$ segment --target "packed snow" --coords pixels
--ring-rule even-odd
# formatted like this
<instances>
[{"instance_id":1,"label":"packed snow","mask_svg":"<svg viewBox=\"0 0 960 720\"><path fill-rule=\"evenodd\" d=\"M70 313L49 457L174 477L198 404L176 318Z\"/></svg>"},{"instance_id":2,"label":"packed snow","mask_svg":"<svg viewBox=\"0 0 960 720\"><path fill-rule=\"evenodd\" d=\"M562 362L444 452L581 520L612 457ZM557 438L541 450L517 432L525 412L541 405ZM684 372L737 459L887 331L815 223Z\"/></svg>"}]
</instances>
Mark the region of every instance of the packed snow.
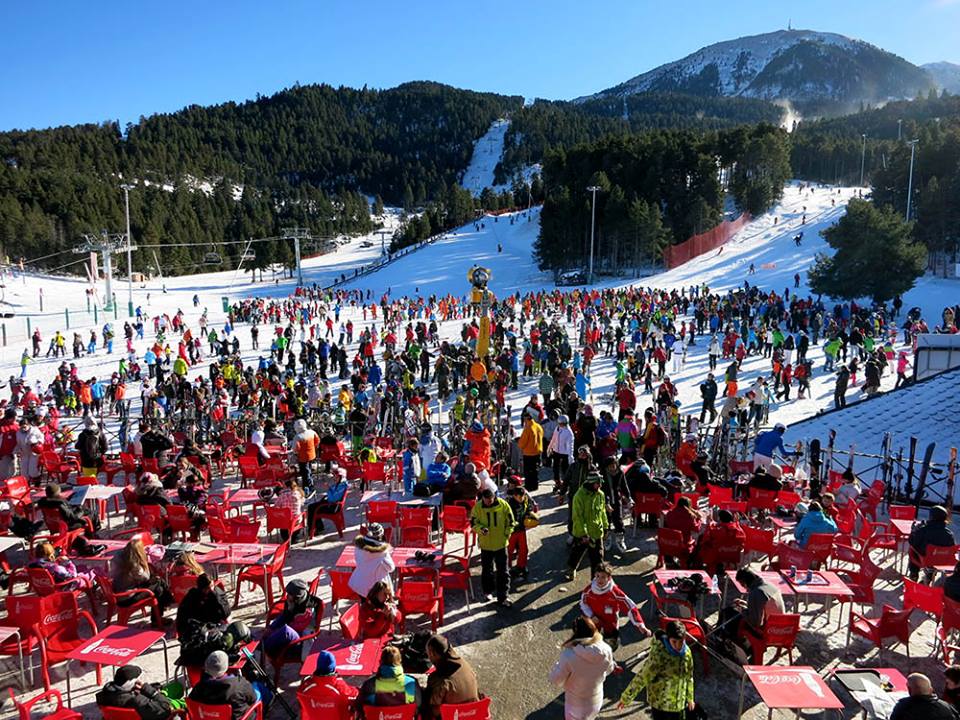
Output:
<instances>
[{"instance_id":1,"label":"packed snow","mask_svg":"<svg viewBox=\"0 0 960 720\"><path fill-rule=\"evenodd\" d=\"M510 189L511 183L495 184L495 170L503 155L505 135L510 125L509 119L497 119L485 134L476 141L470 163L464 172L461 185L476 197L487 187L498 193ZM522 168L516 173L523 181L529 184L535 174L541 173L541 165L537 163Z\"/></svg>"}]
</instances>

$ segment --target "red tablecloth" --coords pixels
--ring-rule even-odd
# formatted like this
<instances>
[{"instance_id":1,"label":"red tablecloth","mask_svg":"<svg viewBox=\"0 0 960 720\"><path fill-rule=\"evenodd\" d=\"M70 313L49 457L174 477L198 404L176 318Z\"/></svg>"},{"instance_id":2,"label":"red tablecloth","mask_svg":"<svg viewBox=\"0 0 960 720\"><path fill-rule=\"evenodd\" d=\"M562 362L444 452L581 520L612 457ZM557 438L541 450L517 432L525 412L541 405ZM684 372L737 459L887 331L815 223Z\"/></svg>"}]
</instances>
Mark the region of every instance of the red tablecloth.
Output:
<instances>
[{"instance_id":1,"label":"red tablecloth","mask_svg":"<svg viewBox=\"0 0 960 720\"><path fill-rule=\"evenodd\" d=\"M432 546L424 548L417 548L395 547L391 549L391 555L396 566L421 567L421 563L416 562L415 558L416 552L422 552L433 553L437 552L438 548ZM352 568L356 567L355 555L356 547L351 544L344 547L336 562L336 567L345 568Z\"/></svg>"},{"instance_id":2,"label":"red tablecloth","mask_svg":"<svg viewBox=\"0 0 960 720\"><path fill-rule=\"evenodd\" d=\"M154 644L165 637L165 632L156 630L141 629L120 625L110 625L83 644L68 653L68 659L106 665L123 666L142 654Z\"/></svg>"},{"instance_id":3,"label":"red tablecloth","mask_svg":"<svg viewBox=\"0 0 960 720\"><path fill-rule=\"evenodd\" d=\"M745 675L753 684L765 705L772 709L840 709L844 707L842 703L813 668L804 666L744 666Z\"/></svg>"},{"instance_id":4,"label":"red tablecloth","mask_svg":"<svg viewBox=\"0 0 960 720\"><path fill-rule=\"evenodd\" d=\"M341 638L331 637L319 637L314 640L308 655L302 664L300 674L304 676L312 675L316 668L319 653L325 650L332 653L336 659L337 673L342 676L368 676L373 674L378 668L383 639L370 639L363 641L347 641Z\"/></svg>"}]
</instances>

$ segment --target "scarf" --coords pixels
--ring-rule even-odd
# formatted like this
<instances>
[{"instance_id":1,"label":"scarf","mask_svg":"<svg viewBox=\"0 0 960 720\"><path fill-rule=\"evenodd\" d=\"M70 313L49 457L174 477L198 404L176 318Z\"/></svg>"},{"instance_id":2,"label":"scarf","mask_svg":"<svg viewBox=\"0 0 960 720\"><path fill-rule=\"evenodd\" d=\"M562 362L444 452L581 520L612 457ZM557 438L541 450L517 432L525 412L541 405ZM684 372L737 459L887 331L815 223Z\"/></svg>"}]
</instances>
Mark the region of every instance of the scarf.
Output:
<instances>
[{"instance_id":1,"label":"scarf","mask_svg":"<svg viewBox=\"0 0 960 720\"><path fill-rule=\"evenodd\" d=\"M612 579L608 580L608 582L604 585L600 585L596 579L593 579L591 583L591 592L598 594L603 594L611 591L614 587L614 583Z\"/></svg>"},{"instance_id":2,"label":"scarf","mask_svg":"<svg viewBox=\"0 0 960 720\"><path fill-rule=\"evenodd\" d=\"M685 655L687 651L687 646L685 641L679 650L674 649L668 637L665 634L662 638L662 642L668 654L673 657L681 657Z\"/></svg>"}]
</instances>

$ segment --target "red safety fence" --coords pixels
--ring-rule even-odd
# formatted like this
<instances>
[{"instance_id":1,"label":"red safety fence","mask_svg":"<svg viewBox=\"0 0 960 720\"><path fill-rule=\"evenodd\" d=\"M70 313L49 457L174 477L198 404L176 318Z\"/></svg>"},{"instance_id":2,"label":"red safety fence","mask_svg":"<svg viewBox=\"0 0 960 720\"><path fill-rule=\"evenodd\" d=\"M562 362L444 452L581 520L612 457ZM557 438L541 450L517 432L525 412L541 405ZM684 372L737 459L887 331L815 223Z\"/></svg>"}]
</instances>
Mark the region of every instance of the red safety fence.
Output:
<instances>
[{"instance_id":1,"label":"red safety fence","mask_svg":"<svg viewBox=\"0 0 960 720\"><path fill-rule=\"evenodd\" d=\"M753 218L747 213L743 213L733 221L726 221L703 233L692 236L682 243L664 249L664 260L667 268L672 269L696 257L716 249L728 242L732 236L746 225Z\"/></svg>"}]
</instances>

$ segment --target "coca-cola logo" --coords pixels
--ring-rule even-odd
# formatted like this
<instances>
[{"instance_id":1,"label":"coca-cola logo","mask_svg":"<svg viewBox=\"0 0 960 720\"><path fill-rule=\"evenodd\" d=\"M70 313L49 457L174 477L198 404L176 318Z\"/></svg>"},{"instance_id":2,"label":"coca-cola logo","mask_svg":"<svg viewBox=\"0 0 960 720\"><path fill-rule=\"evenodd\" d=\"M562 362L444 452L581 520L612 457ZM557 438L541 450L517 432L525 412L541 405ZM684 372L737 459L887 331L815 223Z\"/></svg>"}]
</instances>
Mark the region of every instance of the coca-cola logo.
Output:
<instances>
[{"instance_id":1,"label":"coca-cola logo","mask_svg":"<svg viewBox=\"0 0 960 720\"><path fill-rule=\"evenodd\" d=\"M200 706L198 708L198 713L201 720L208 718L211 720L219 720L221 716L220 713Z\"/></svg>"},{"instance_id":2,"label":"coca-cola logo","mask_svg":"<svg viewBox=\"0 0 960 720\"><path fill-rule=\"evenodd\" d=\"M311 708L316 710L323 709L335 709L335 703L331 700L327 701L323 701L312 698L309 698L309 704Z\"/></svg>"},{"instance_id":3,"label":"coca-cola logo","mask_svg":"<svg viewBox=\"0 0 960 720\"><path fill-rule=\"evenodd\" d=\"M49 614L43 618L43 624L52 624L57 623L71 619L73 616L73 610L66 610L59 613Z\"/></svg>"},{"instance_id":4,"label":"coca-cola logo","mask_svg":"<svg viewBox=\"0 0 960 720\"><path fill-rule=\"evenodd\" d=\"M135 654L134 650L129 648L115 647L105 644L104 640L98 640L81 651L80 654L85 655L90 654L96 651L96 654L114 656L120 658L124 658L129 657ZM211 717L217 717L216 715Z\"/></svg>"},{"instance_id":5,"label":"coca-cola logo","mask_svg":"<svg viewBox=\"0 0 960 720\"><path fill-rule=\"evenodd\" d=\"M800 675L795 674L791 675L756 675L751 678L755 683L765 685L800 685L803 681Z\"/></svg>"},{"instance_id":6,"label":"coca-cola logo","mask_svg":"<svg viewBox=\"0 0 960 720\"><path fill-rule=\"evenodd\" d=\"M359 664L360 662L363 646L358 644L351 647L347 659L347 664Z\"/></svg>"}]
</instances>

